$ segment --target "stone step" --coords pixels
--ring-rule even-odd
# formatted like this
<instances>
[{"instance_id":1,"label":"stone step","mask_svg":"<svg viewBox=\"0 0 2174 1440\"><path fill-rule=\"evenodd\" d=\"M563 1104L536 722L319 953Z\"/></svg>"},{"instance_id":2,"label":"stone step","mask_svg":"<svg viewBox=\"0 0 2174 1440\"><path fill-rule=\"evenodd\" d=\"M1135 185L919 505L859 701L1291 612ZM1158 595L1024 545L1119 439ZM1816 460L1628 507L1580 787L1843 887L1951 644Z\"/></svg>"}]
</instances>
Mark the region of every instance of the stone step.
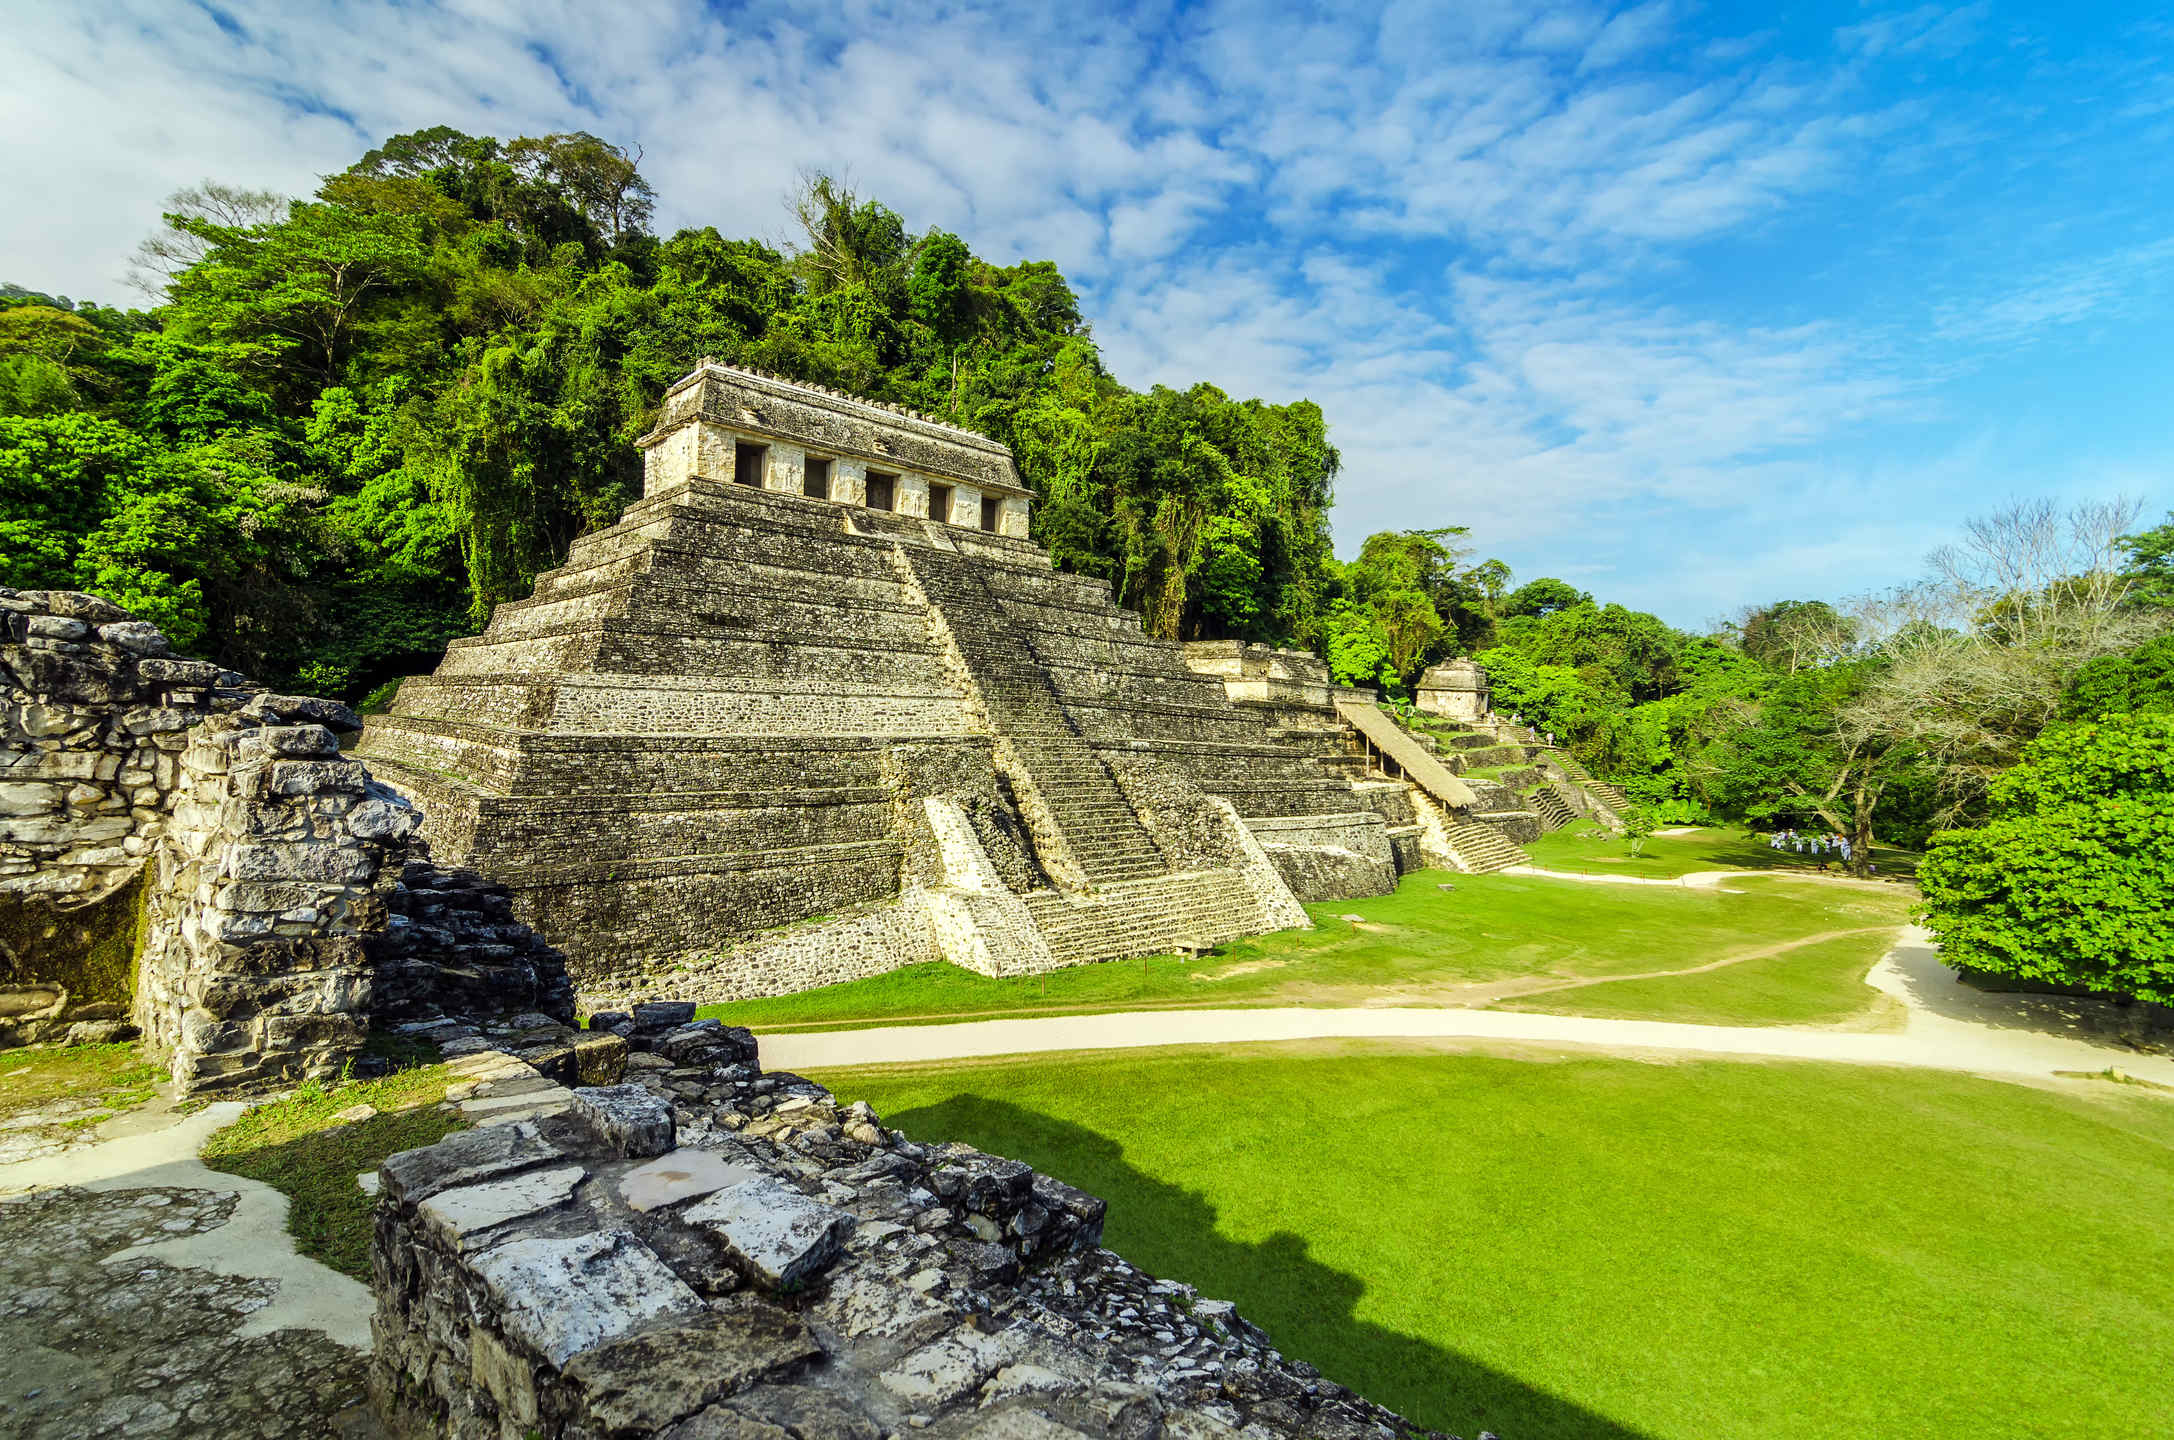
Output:
<instances>
[{"instance_id":1,"label":"stone step","mask_svg":"<svg viewBox=\"0 0 2174 1440\"><path fill-rule=\"evenodd\" d=\"M1049 799L1052 817L1067 849L1091 883L1104 884L1164 874L1167 867L1121 790L1075 728L1049 678L990 591L988 575L943 552L898 546L896 558L941 616L993 728L1008 742L1034 787Z\"/></svg>"}]
</instances>

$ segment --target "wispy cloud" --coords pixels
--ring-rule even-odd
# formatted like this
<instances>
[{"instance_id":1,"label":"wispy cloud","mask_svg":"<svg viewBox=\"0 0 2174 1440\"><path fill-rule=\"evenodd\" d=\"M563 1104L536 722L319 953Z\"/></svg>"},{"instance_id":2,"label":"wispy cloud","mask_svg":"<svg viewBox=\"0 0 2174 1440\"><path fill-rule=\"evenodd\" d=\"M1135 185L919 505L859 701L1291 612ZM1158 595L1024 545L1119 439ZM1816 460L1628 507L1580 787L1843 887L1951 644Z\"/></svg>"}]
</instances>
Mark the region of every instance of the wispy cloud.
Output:
<instances>
[{"instance_id":1,"label":"wispy cloud","mask_svg":"<svg viewBox=\"0 0 2174 1440\"><path fill-rule=\"evenodd\" d=\"M2019 275L2002 276L2002 283L1988 292L1946 299L1934 306L1933 317L1941 338L1979 348L2020 346L2044 340L2064 329L2086 323L2153 292L2164 294L2174 289L2174 237L2047 265Z\"/></svg>"},{"instance_id":2,"label":"wispy cloud","mask_svg":"<svg viewBox=\"0 0 2174 1440\"><path fill-rule=\"evenodd\" d=\"M666 224L779 235L782 195L805 169L841 171L919 224L959 230L984 255L1054 257L1082 287L1113 370L1132 383L1214 381L1233 393L1320 400L1347 459L1337 523L1348 546L1379 526L1470 522L1523 566L1586 570L1686 621L1718 611L1733 587L1834 594L1893 557L2000 452L1955 436L1959 381L1983 354L2130 315L2140 296L2163 303L2174 252L2144 220L2163 160L2103 161L2129 188L2089 190L2076 161L2163 132L2167 37L2139 33L2066 59L1979 4L1870 11L1840 31L1734 33L1692 4L1393 0L1367 12L1237 0L1116 7L750 0L724 13L700 0L400 0L308 7L272 1L32 3L10 14L11 83L0 91L0 189L19 201L0 217L0 278L107 299L167 191L207 176L302 194L387 134L437 123L504 135L580 127L641 148ZM1932 93L1924 79L1949 62L2033 66L1981 95ZM1984 237L2018 232L2029 217L2060 245L2003 259ZM2123 239L2083 236L2100 200L2129 206Z\"/></svg>"}]
</instances>

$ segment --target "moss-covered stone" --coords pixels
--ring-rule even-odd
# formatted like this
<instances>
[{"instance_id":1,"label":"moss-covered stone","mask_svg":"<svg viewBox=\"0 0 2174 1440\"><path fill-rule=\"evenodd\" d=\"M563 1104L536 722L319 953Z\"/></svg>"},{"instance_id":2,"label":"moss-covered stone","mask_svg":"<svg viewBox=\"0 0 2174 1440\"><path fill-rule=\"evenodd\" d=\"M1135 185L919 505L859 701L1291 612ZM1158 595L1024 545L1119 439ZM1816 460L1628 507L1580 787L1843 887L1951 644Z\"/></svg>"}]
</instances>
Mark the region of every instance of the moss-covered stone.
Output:
<instances>
[{"instance_id":1,"label":"moss-covered stone","mask_svg":"<svg viewBox=\"0 0 2174 1440\"><path fill-rule=\"evenodd\" d=\"M62 908L41 897L0 893L0 984L54 983L66 987L72 1005L103 1003L127 1005L132 998L135 965L143 940L145 883L142 874L103 899L86 906Z\"/></svg>"}]
</instances>

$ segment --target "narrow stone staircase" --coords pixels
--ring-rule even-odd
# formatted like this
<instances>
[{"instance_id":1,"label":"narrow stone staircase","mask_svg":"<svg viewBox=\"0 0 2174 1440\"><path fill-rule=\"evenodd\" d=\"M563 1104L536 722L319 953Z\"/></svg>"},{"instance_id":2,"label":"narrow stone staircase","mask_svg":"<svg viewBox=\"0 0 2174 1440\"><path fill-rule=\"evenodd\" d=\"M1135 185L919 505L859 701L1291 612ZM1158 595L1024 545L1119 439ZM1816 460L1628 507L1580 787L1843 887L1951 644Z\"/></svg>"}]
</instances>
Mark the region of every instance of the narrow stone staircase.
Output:
<instances>
[{"instance_id":1,"label":"narrow stone staircase","mask_svg":"<svg viewBox=\"0 0 2174 1440\"><path fill-rule=\"evenodd\" d=\"M1462 820L1453 816L1445 827L1445 837L1459 870L1473 874L1489 873L1527 862L1529 858L1521 848L1512 842L1493 826L1477 820Z\"/></svg>"},{"instance_id":2,"label":"narrow stone staircase","mask_svg":"<svg viewBox=\"0 0 2174 1440\"><path fill-rule=\"evenodd\" d=\"M1090 882L1099 887L1164 876L1168 867L1111 775L1069 721L1045 672L974 568L949 551L901 544L896 552L929 602L940 612L994 731L1009 743L1033 788L1042 796L1065 845Z\"/></svg>"},{"instance_id":3,"label":"narrow stone staircase","mask_svg":"<svg viewBox=\"0 0 2174 1440\"><path fill-rule=\"evenodd\" d=\"M1545 829L1551 832L1573 823L1579 816L1579 809L1561 792L1568 788L1558 781L1547 781L1533 788L1528 797L1531 809L1540 816Z\"/></svg>"},{"instance_id":4,"label":"narrow stone staircase","mask_svg":"<svg viewBox=\"0 0 2174 1440\"><path fill-rule=\"evenodd\" d=\"M1624 815L1632 804L1626 793L1611 783L1599 781L1568 751L1560 749L1550 749L1545 752L1546 759L1617 817Z\"/></svg>"}]
</instances>

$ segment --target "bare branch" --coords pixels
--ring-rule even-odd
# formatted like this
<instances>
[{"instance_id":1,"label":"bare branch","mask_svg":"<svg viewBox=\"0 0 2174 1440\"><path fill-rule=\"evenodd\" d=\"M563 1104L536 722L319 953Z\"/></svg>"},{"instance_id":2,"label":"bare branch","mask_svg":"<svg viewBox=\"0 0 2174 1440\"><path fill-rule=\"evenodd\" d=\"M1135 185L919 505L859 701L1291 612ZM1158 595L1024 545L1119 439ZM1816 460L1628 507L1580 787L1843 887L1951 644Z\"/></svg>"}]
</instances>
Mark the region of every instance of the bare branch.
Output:
<instances>
[{"instance_id":1,"label":"bare branch","mask_svg":"<svg viewBox=\"0 0 2174 1440\"><path fill-rule=\"evenodd\" d=\"M215 243L185 228L181 222L194 221L222 229L241 229L284 221L293 202L273 192L250 190L209 180L177 191L167 197L163 229L143 239L129 263L125 283L154 300L163 300L173 281L204 258Z\"/></svg>"},{"instance_id":2,"label":"bare branch","mask_svg":"<svg viewBox=\"0 0 2174 1440\"><path fill-rule=\"evenodd\" d=\"M2022 747L2058 717L2066 688L2085 663L2133 648L2167 629L2173 616L2131 604L2134 582L2122 574L2125 556L2118 541L2133 529L2142 507L2131 499L2079 504L2063 512L2045 500L2018 502L1969 523L1960 542L1933 553L1930 576L1919 584L1855 602L1864 632L1886 664L1842 719L1846 733L1870 742L1915 745L1935 763L1949 816L1971 805L1994 776L2015 762Z\"/></svg>"}]
</instances>

